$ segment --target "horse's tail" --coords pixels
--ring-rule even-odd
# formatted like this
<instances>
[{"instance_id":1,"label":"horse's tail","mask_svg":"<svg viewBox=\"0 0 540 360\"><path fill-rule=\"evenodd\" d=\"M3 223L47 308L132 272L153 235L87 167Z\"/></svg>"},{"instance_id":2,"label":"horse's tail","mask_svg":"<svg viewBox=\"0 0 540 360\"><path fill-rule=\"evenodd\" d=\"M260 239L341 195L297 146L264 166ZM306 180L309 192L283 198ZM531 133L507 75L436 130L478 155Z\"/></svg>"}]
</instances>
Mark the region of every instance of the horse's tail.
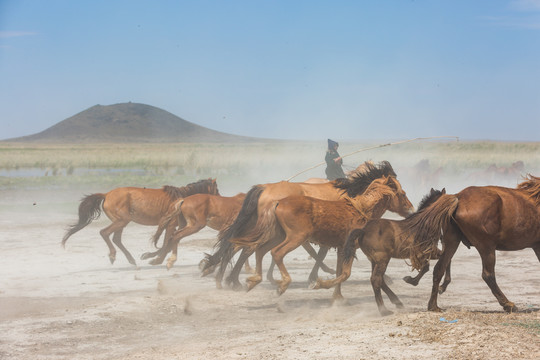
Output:
<instances>
[{"instance_id":1,"label":"horse's tail","mask_svg":"<svg viewBox=\"0 0 540 360\"><path fill-rule=\"evenodd\" d=\"M167 212L160 220L156 232L152 237L152 242L155 247L157 247L157 243L163 232L170 224L172 220L173 221L181 216L183 216L181 207L185 199L181 199L175 203L173 209ZM165 239L164 243L169 239Z\"/></svg>"},{"instance_id":2,"label":"horse's tail","mask_svg":"<svg viewBox=\"0 0 540 360\"><path fill-rule=\"evenodd\" d=\"M202 271L203 272L220 263L229 263L234 254L234 248L231 242L232 238L241 237L248 231L249 227L257 221L257 215L258 201L265 188L265 185L254 185L246 195L241 208L237 216L234 221L223 229L218 234L218 239L216 244L214 253L212 255L206 254Z\"/></svg>"},{"instance_id":3,"label":"horse's tail","mask_svg":"<svg viewBox=\"0 0 540 360\"><path fill-rule=\"evenodd\" d=\"M344 263L348 263L350 261L354 258L356 258L356 250L359 246L363 239L365 232L362 228L353 229L349 234L344 246Z\"/></svg>"},{"instance_id":4,"label":"horse's tail","mask_svg":"<svg viewBox=\"0 0 540 360\"><path fill-rule=\"evenodd\" d=\"M446 231L448 225L458 205L458 199L456 195L449 195L445 194L432 204L423 210L420 211L408 218L404 220L406 234L414 238L410 256L413 268L420 270L430 258L432 254L437 251L437 245L441 235L441 231Z\"/></svg>"},{"instance_id":5,"label":"horse's tail","mask_svg":"<svg viewBox=\"0 0 540 360\"><path fill-rule=\"evenodd\" d=\"M82 199L78 209L79 215L79 219L77 223L69 226L67 231L62 240L62 246L64 247L66 242L70 236L82 229L91 223L93 220L98 219L101 213L102 207L103 202L105 199L106 194L99 193L95 193L87 196Z\"/></svg>"},{"instance_id":6,"label":"horse's tail","mask_svg":"<svg viewBox=\"0 0 540 360\"><path fill-rule=\"evenodd\" d=\"M263 209L257 219L257 223L247 233L240 237L236 237L230 240L236 248L248 248L248 250L253 251L261 245L266 243L274 238L278 233L281 227L276 216L276 209L280 202L272 202L267 208Z\"/></svg>"}]
</instances>

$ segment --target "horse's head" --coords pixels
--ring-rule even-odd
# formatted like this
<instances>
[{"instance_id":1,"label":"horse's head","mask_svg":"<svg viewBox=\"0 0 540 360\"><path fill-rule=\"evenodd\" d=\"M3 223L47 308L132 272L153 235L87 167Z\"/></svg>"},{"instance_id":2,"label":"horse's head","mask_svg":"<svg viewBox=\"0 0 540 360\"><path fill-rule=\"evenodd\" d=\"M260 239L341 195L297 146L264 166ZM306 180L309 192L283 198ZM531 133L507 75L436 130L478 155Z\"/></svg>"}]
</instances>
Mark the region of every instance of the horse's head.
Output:
<instances>
[{"instance_id":1,"label":"horse's head","mask_svg":"<svg viewBox=\"0 0 540 360\"><path fill-rule=\"evenodd\" d=\"M217 185L216 179L209 178L208 181L208 194L215 195L220 195Z\"/></svg>"},{"instance_id":2,"label":"horse's head","mask_svg":"<svg viewBox=\"0 0 540 360\"><path fill-rule=\"evenodd\" d=\"M383 184L389 188L391 195L388 204L388 210L392 212L396 213L403 217L406 217L414 212L414 207L408 198L400 183L395 176L389 176L383 178Z\"/></svg>"}]
</instances>

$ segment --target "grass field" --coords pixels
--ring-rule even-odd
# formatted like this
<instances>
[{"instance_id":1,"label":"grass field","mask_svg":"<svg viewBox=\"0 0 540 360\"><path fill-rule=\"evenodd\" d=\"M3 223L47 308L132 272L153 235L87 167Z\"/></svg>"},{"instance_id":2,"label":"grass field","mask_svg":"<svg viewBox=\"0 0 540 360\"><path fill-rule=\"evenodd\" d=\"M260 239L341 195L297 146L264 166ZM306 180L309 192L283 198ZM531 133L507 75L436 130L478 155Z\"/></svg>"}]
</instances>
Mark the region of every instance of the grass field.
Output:
<instances>
[{"instance_id":1,"label":"grass field","mask_svg":"<svg viewBox=\"0 0 540 360\"><path fill-rule=\"evenodd\" d=\"M254 184L285 180L324 161L325 142L276 142L270 143L227 144L190 144L184 143L166 144L44 144L0 143L0 188L7 189L25 187L40 188L61 187L82 188L132 186L159 187L166 184L181 185L203 178L216 177L220 185L231 192L246 191ZM455 183L455 179L466 181L470 174L483 171L493 164L499 167L507 167L517 161L524 161L525 173L540 174L540 143L470 142L442 141L420 141L403 144L381 147L355 153L343 159L345 170L352 169L367 159L376 161L389 160L398 174L398 178L408 176L414 181L414 167L422 160L427 160L431 170L442 168L446 177ZM339 150L342 155L383 144L384 142L361 143L343 142ZM323 165L296 176L292 181L302 181L311 177L325 177Z\"/></svg>"}]
</instances>

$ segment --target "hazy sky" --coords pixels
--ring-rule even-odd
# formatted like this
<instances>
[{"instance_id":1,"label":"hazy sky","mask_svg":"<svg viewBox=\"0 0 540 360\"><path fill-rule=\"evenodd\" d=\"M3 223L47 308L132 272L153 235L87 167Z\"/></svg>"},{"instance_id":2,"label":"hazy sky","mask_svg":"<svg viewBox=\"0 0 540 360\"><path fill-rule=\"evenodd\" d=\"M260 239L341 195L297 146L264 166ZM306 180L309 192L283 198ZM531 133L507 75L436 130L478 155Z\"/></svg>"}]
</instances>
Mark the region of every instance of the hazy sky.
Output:
<instances>
[{"instance_id":1,"label":"hazy sky","mask_svg":"<svg viewBox=\"0 0 540 360\"><path fill-rule=\"evenodd\" d=\"M0 0L0 139L36 133L96 104L107 105L131 101L156 106L197 124L228 133L274 138L335 140L394 139L447 135L459 136L463 139L476 139L540 141L540 0L478 0L296 1L292 0L210 1L142 1Z\"/></svg>"}]
</instances>

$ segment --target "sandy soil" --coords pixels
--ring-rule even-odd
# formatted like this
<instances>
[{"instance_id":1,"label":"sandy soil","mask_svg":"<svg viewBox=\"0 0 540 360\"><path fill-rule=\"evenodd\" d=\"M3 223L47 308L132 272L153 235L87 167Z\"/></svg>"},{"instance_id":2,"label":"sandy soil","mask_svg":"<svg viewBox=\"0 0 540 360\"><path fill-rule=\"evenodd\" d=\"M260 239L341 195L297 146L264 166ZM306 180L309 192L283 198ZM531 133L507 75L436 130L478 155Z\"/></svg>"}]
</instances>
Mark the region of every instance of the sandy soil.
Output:
<instances>
[{"instance_id":1,"label":"sandy soil","mask_svg":"<svg viewBox=\"0 0 540 360\"><path fill-rule=\"evenodd\" d=\"M199 277L198 263L213 244L216 232L206 229L181 243L177 265L168 272L164 266L151 266L140 260L139 268L131 266L119 251L116 264L109 264L106 247L98 232L109 222L103 217L70 238L64 251L60 244L66 225L76 220L78 200L83 194L66 194L67 201L58 198L56 194L2 192L0 198L0 250L3 255L0 266L0 359L7 359L296 359L540 359L540 290L539 263L532 250L498 254L497 271L499 286L522 311L506 315L480 276L481 266L476 251L461 247L453 261L453 281L438 303L448 310L443 314L425 312L431 285L431 271L416 288L400 280L411 272L404 260L392 260L387 273L394 282L391 286L406 306L398 311L385 299L387 307L395 311L394 315L382 318L377 311L370 283L370 265L359 251L351 278L342 286L346 304L332 304L332 290L308 290L307 277L314 261L300 248L285 259L294 281L285 294L278 297L273 286L265 281L249 293L216 289L213 279ZM152 247L148 242L154 228L131 224L124 231L124 243L136 258ZM335 251L328 256L327 263L335 267Z\"/></svg>"}]
</instances>

